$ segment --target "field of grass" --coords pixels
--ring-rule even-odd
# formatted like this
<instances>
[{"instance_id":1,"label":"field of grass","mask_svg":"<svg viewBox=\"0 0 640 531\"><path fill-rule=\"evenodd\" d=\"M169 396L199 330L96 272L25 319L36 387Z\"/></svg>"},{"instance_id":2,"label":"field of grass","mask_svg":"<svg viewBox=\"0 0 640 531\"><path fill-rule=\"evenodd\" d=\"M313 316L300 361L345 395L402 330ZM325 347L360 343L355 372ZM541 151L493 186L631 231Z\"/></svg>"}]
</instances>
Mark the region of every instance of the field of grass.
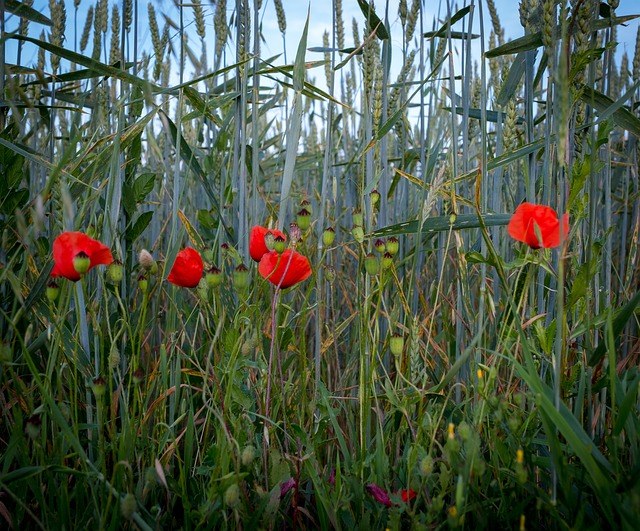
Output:
<instances>
[{"instance_id":1,"label":"field of grass","mask_svg":"<svg viewBox=\"0 0 640 531\"><path fill-rule=\"evenodd\" d=\"M11 529L630 529L640 528L640 181L640 18L616 16L618 0L521 0L516 38L508 41L493 0L439 3L435 19L418 0L348 2L355 16L347 21L341 0L332 0L334 19L321 44L309 41L307 26L287 29L287 2L251 0L180 3L165 13L138 0L50 1L44 11L31 0L5 1L0 56L0 527ZM278 21L283 50L290 39L298 43L296 57L264 55L262 25L265 17ZM615 48L620 24L638 28L635 50ZM140 44L143 32L151 33L150 46Z\"/></svg>"}]
</instances>

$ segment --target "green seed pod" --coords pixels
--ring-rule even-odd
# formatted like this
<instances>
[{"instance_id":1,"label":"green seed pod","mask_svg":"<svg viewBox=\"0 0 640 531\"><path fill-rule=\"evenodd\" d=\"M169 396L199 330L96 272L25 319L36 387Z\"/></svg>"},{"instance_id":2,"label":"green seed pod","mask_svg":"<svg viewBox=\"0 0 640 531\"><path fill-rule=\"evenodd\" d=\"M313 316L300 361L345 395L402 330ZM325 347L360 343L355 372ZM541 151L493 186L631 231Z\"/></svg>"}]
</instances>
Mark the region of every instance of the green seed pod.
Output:
<instances>
[{"instance_id":1,"label":"green seed pod","mask_svg":"<svg viewBox=\"0 0 640 531\"><path fill-rule=\"evenodd\" d=\"M370 276L374 276L378 274L380 267L379 262L377 256L372 253L366 255L364 262L364 266L366 271Z\"/></svg>"},{"instance_id":2,"label":"green seed pod","mask_svg":"<svg viewBox=\"0 0 640 531\"><path fill-rule=\"evenodd\" d=\"M386 246L384 240L380 239L376 239L374 243L374 247L378 253L383 254L386 250Z\"/></svg>"},{"instance_id":3,"label":"green seed pod","mask_svg":"<svg viewBox=\"0 0 640 531\"><path fill-rule=\"evenodd\" d=\"M83 251L81 251L73 258L73 265L75 270L78 274L82 275L88 271L90 267L91 263L89 256Z\"/></svg>"},{"instance_id":4,"label":"green seed pod","mask_svg":"<svg viewBox=\"0 0 640 531\"><path fill-rule=\"evenodd\" d=\"M147 294L146 293L148 289L148 281L146 275L143 274L138 277L138 285L140 289L143 294Z\"/></svg>"},{"instance_id":5,"label":"green seed pod","mask_svg":"<svg viewBox=\"0 0 640 531\"><path fill-rule=\"evenodd\" d=\"M274 250L280 254L282 254L286 248L286 240L281 236L276 236L274 239Z\"/></svg>"},{"instance_id":6,"label":"green seed pod","mask_svg":"<svg viewBox=\"0 0 640 531\"><path fill-rule=\"evenodd\" d=\"M384 270L388 269L392 266L393 262L393 257L390 252L385 252L381 260L382 269Z\"/></svg>"},{"instance_id":7,"label":"green seed pod","mask_svg":"<svg viewBox=\"0 0 640 531\"><path fill-rule=\"evenodd\" d=\"M324 247L325 246L331 246L333 243L335 239L335 231L336 230L331 227L327 227L324 231L322 237Z\"/></svg>"},{"instance_id":8,"label":"green seed pod","mask_svg":"<svg viewBox=\"0 0 640 531\"><path fill-rule=\"evenodd\" d=\"M112 283L117 284L121 282L123 278L123 264L118 260L116 260L110 264L108 270L108 276Z\"/></svg>"},{"instance_id":9,"label":"green seed pod","mask_svg":"<svg viewBox=\"0 0 640 531\"><path fill-rule=\"evenodd\" d=\"M404 338L402 334L398 333L395 333L391 336L389 344L391 353L395 356L401 355L403 350L404 344Z\"/></svg>"},{"instance_id":10,"label":"green seed pod","mask_svg":"<svg viewBox=\"0 0 640 531\"><path fill-rule=\"evenodd\" d=\"M223 280L223 275L220 269L215 266L211 266L206 272L205 277L208 287L214 289L218 287L222 284Z\"/></svg>"},{"instance_id":11,"label":"green seed pod","mask_svg":"<svg viewBox=\"0 0 640 531\"><path fill-rule=\"evenodd\" d=\"M101 398L105 394L106 390L106 381L102 376L98 376L93 380L92 385L92 389L94 394L97 398Z\"/></svg>"},{"instance_id":12,"label":"green seed pod","mask_svg":"<svg viewBox=\"0 0 640 531\"><path fill-rule=\"evenodd\" d=\"M362 226L361 225L357 225L353 227L351 231L354 238L358 243L363 243L364 239L364 231Z\"/></svg>"},{"instance_id":13,"label":"green seed pod","mask_svg":"<svg viewBox=\"0 0 640 531\"><path fill-rule=\"evenodd\" d=\"M46 291L46 297L50 302L54 302L58 298L60 290L59 285L54 281L56 280L52 280L47 284Z\"/></svg>"},{"instance_id":14,"label":"green seed pod","mask_svg":"<svg viewBox=\"0 0 640 531\"><path fill-rule=\"evenodd\" d=\"M364 224L364 218L363 214L359 208L354 208L352 212L352 222L354 226L363 226Z\"/></svg>"},{"instance_id":15,"label":"green seed pod","mask_svg":"<svg viewBox=\"0 0 640 531\"><path fill-rule=\"evenodd\" d=\"M381 196L378 190L376 189L374 189L370 194L371 203L372 205L376 205L379 201Z\"/></svg>"},{"instance_id":16,"label":"green seed pod","mask_svg":"<svg viewBox=\"0 0 640 531\"><path fill-rule=\"evenodd\" d=\"M208 283L206 279L207 278L201 278L197 286L196 287L196 292L198 296L202 302L207 302L208 300Z\"/></svg>"},{"instance_id":17,"label":"green seed pod","mask_svg":"<svg viewBox=\"0 0 640 531\"><path fill-rule=\"evenodd\" d=\"M249 274L248 268L243 264L239 264L235 269L233 275L233 285L236 290L243 290L248 286Z\"/></svg>"},{"instance_id":18,"label":"green seed pod","mask_svg":"<svg viewBox=\"0 0 640 531\"><path fill-rule=\"evenodd\" d=\"M241 461L243 466L248 467L252 463L255 458L257 451L255 447L251 445L247 445L243 450L241 454Z\"/></svg>"},{"instance_id":19,"label":"green seed pod","mask_svg":"<svg viewBox=\"0 0 640 531\"><path fill-rule=\"evenodd\" d=\"M393 255L397 254L399 250L399 239L393 236L389 238L388 237L386 244L386 246L387 252Z\"/></svg>"}]
</instances>

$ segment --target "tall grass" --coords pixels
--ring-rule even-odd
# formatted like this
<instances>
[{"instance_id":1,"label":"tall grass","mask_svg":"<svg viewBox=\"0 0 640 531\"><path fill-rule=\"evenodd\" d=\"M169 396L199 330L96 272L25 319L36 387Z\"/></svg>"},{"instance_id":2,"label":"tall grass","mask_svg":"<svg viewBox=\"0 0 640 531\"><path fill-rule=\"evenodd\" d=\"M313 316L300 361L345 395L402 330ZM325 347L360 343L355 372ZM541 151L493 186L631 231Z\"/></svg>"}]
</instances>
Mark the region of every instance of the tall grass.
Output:
<instances>
[{"instance_id":1,"label":"tall grass","mask_svg":"<svg viewBox=\"0 0 640 531\"><path fill-rule=\"evenodd\" d=\"M520 3L521 36L508 42L494 2L440 3L434 18L420 1L360 3L351 20L343 20L351 4L333 0L333 21L323 43L312 42L313 6L304 29L287 26L286 2L247 1L183 4L164 13L130 0L115 4L100 0L85 11L68 2L50 2L46 16L26 2L5 4L0 52L3 105L0 139L0 406L0 519L9 528L337 528L380 529L506 526L512 528L637 528L640 499L638 334L640 210L638 171L640 30L634 51L616 52L616 30L622 24L638 27L637 18L615 16L620 2L524 0ZM295 249L310 259L313 277L283 292L264 280L249 257L249 229L256 224L287 231L293 221L303 230ZM94 268L76 284L63 278L51 285L53 240L64 230L80 230L106 243L124 269ZM532 249L508 237L506 223L523 200L547 205L570 216L570 230L555 249ZM166 281L180 248L194 246L226 281L182 289ZM299 41L296 57L263 55L264 21L275 20L283 41ZM155 258L157 269L137 259L144 248ZM29 49L38 59L25 65Z\"/></svg>"}]
</instances>

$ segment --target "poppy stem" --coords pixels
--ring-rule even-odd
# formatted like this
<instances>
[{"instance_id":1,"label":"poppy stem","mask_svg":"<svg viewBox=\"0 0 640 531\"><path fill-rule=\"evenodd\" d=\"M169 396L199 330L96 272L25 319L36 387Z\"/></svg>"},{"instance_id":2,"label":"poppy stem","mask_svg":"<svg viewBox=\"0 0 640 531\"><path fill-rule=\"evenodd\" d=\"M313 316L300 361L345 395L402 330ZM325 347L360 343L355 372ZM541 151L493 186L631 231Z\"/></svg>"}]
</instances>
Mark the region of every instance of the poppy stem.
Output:
<instances>
[{"instance_id":1,"label":"poppy stem","mask_svg":"<svg viewBox=\"0 0 640 531\"><path fill-rule=\"evenodd\" d=\"M271 380L275 347L275 341L277 326L275 313L276 314L277 301L280 293L280 289L277 285L272 299L271 316L271 335L270 350L267 374L267 386L265 404L265 410L264 414L265 420L265 433L268 429L266 423L269 419L271 395ZM267 445L268 439L266 436L263 447L264 464L265 468L265 481L267 492L269 488L268 475L268 460Z\"/></svg>"}]
</instances>

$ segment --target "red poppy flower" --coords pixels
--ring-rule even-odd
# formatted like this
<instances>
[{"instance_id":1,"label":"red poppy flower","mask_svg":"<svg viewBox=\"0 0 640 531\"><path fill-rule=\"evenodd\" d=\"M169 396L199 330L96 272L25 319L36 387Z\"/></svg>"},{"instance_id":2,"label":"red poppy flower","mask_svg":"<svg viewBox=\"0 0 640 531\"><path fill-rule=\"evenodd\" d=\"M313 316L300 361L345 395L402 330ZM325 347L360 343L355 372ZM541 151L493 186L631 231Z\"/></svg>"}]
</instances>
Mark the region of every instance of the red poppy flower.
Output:
<instances>
[{"instance_id":1,"label":"red poppy flower","mask_svg":"<svg viewBox=\"0 0 640 531\"><path fill-rule=\"evenodd\" d=\"M74 266L74 260L79 253L83 253L89 258L90 264L88 270L98 265L109 265L113 260L112 254L109 248L100 242L91 238L85 234L80 232L63 232L54 240L53 249L54 266L50 276L55 277L62 276L73 281L77 281L81 277Z\"/></svg>"},{"instance_id":2,"label":"red poppy flower","mask_svg":"<svg viewBox=\"0 0 640 531\"><path fill-rule=\"evenodd\" d=\"M265 243L265 235L270 232L272 233L274 237L279 236L286 240L286 235L278 230L270 229L260 226L255 226L251 229L250 234L249 250L251 258L258 263L266 253L270 252Z\"/></svg>"},{"instance_id":3,"label":"red poppy flower","mask_svg":"<svg viewBox=\"0 0 640 531\"><path fill-rule=\"evenodd\" d=\"M259 273L271 283L284 289L304 280L310 276L312 272L308 259L304 256L290 249L286 249L281 255L274 251L264 254L259 264L258 269Z\"/></svg>"},{"instance_id":4,"label":"red poppy flower","mask_svg":"<svg viewBox=\"0 0 640 531\"><path fill-rule=\"evenodd\" d=\"M392 507L392 503L389 496L387 492L376 484L375 483L371 483L365 486L366 489L376 501L388 507Z\"/></svg>"},{"instance_id":5,"label":"red poppy flower","mask_svg":"<svg viewBox=\"0 0 640 531\"><path fill-rule=\"evenodd\" d=\"M519 241L524 242L532 248L535 249L542 247L547 248L552 248L560 245L560 222L556 213L552 208L541 205L536 205L525 202L518 206L508 225L508 232L511 237ZM569 232L568 215L564 214L562 218L563 222L563 237L566 238Z\"/></svg>"},{"instance_id":6,"label":"red poppy flower","mask_svg":"<svg viewBox=\"0 0 640 531\"><path fill-rule=\"evenodd\" d=\"M416 497L417 493L411 489L404 489L402 490L401 490L399 494L400 494L402 501L406 503Z\"/></svg>"},{"instance_id":7,"label":"red poppy flower","mask_svg":"<svg viewBox=\"0 0 640 531\"><path fill-rule=\"evenodd\" d=\"M169 282L178 286L192 288L197 286L202 277L204 268L203 261L198 251L192 248L185 248L178 253L173 266L167 278Z\"/></svg>"}]
</instances>

